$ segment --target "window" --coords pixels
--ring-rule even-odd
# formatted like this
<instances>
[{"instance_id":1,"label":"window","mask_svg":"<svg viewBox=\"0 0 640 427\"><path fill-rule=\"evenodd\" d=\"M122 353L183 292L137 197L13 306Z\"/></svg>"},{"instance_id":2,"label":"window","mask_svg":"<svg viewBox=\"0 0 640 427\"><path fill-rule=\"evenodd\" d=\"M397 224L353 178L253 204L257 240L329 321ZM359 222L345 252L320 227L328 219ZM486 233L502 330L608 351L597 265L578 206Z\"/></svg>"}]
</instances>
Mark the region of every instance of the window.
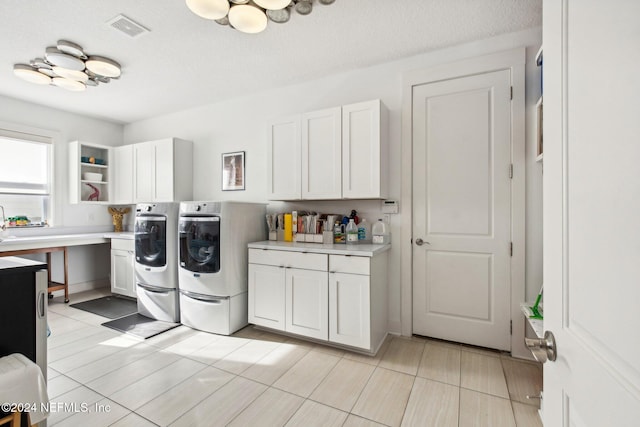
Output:
<instances>
[{"instance_id":1,"label":"window","mask_svg":"<svg viewBox=\"0 0 640 427\"><path fill-rule=\"evenodd\" d=\"M30 225L40 225L49 220L51 193L51 158L52 142L50 137L36 135L0 129L0 203L4 208L7 218L26 217L30 221Z\"/></svg>"}]
</instances>

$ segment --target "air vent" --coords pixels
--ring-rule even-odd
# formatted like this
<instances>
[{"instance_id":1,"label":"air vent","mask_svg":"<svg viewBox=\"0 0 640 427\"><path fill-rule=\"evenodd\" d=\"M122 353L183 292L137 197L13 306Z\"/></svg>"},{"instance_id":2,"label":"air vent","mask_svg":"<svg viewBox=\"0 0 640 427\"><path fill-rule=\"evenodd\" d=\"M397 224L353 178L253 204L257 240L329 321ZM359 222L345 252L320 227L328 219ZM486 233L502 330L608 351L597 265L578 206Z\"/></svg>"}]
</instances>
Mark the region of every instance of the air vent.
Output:
<instances>
[{"instance_id":1,"label":"air vent","mask_svg":"<svg viewBox=\"0 0 640 427\"><path fill-rule=\"evenodd\" d=\"M149 32L149 30L141 25L135 22L129 18L123 15L119 15L107 22L107 26L108 25L123 33L132 38L136 38L140 36Z\"/></svg>"}]
</instances>

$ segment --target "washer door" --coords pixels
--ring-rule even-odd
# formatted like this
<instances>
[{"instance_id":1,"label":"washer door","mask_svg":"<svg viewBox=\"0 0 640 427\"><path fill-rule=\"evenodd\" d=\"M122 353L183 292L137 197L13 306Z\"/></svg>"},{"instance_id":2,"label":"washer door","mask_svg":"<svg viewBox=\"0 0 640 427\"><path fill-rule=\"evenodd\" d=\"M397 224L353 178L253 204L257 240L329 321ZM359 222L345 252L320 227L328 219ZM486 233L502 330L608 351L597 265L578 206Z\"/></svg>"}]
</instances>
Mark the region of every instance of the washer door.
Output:
<instances>
[{"instance_id":1,"label":"washer door","mask_svg":"<svg viewBox=\"0 0 640 427\"><path fill-rule=\"evenodd\" d=\"M180 217L179 226L180 254L180 267L195 273L216 273L220 271L220 217L216 216L211 216L207 217Z\"/></svg>"},{"instance_id":2,"label":"washer door","mask_svg":"<svg viewBox=\"0 0 640 427\"><path fill-rule=\"evenodd\" d=\"M164 267L166 264L166 228L167 218L164 216L136 216L134 236L135 236L135 258L137 263L151 267Z\"/></svg>"}]
</instances>

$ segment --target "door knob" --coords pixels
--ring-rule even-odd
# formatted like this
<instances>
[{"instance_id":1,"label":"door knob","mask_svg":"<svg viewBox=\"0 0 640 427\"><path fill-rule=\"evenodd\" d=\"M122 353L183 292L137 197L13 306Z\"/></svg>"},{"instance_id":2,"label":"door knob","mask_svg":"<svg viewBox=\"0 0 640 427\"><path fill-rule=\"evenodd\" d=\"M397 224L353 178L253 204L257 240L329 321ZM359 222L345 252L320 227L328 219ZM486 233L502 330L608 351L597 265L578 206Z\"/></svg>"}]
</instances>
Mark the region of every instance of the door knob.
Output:
<instances>
[{"instance_id":1,"label":"door knob","mask_svg":"<svg viewBox=\"0 0 640 427\"><path fill-rule=\"evenodd\" d=\"M544 363L548 360L555 361L557 357L557 348L555 338L552 332L546 330L543 338L525 338L525 345L531 350L534 357L538 362Z\"/></svg>"},{"instance_id":2,"label":"door knob","mask_svg":"<svg viewBox=\"0 0 640 427\"><path fill-rule=\"evenodd\" d=\"M419 238L417 239L416 239L415 243L417 244L415 245L422 246L424 244L430 245L430 243L429 242L425 242L423 239Z\"/></svg>"}]
</instances>

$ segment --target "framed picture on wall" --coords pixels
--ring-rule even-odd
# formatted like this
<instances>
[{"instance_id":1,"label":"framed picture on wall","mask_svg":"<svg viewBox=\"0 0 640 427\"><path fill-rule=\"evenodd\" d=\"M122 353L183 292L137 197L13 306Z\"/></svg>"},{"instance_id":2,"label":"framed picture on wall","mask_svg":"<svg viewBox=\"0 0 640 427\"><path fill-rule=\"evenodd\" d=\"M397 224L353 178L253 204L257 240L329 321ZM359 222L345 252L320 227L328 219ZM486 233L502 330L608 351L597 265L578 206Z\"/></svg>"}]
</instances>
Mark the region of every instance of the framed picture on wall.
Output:
<instances>
[{"instance_id":1,"label":"framed picture on wall","mask_svg":"<svg viewBox=\"0 0 640 427\"><path fill-rule=\"evenodd\" d=\"M222 154L222 190L226 191L245 190L245 151L240 152L226 153Z\"/></svg>"}]
</instances>

